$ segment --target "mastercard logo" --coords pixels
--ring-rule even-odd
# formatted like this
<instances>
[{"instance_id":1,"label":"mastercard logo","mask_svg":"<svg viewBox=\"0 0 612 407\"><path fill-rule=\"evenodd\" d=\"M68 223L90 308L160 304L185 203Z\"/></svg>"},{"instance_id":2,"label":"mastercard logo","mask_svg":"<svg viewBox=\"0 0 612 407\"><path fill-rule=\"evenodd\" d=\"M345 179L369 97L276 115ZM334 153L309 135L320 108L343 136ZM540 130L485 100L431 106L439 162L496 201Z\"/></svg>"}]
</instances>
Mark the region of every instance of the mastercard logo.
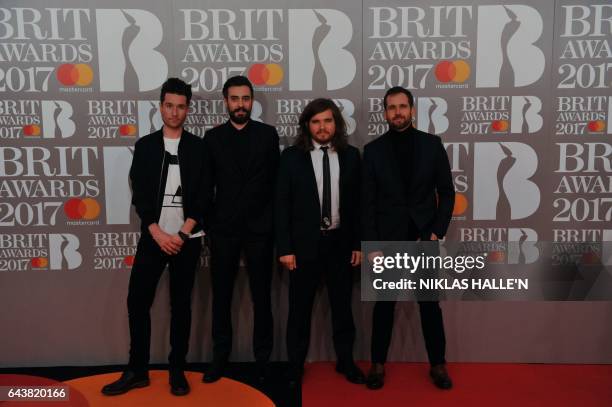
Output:
<instances>
[{"instance_id":1,"label":"mastercard logo","mask_svg":"<svg viewBox=\"0 0 612 407\"><path fill-rule=\"evenodd\" d=\"M582 254L581 262L584 264L597 264L601 261L597 253L591 252L586 252Z\"/></svg>"},{"instance_id":2,"label":"mastercard logo","mask_svg":"<svg viewBox=\"0 0 612 407\"><path fill-rule=\"evenodd\" d=\"M131 267L133 266L135 258L134 256L130 255L131 256L126 256L123 260L126 266Z\"/></svg>"},{"instance_id":3,"label":"mastercard logo","mask_svg":"<svg viewBox=\"0 0 612 407\"><path fill-rule=\"evenodd\" d=\"M463 83L469 78L471 70L469 64L462 60L457 60L455 61L442 61L437 64L435 68L435 75L438 81L446 83L447 82Z\"/></svg>"},{"instance_id":4,"label":"mastercard logo","mask_svg":"<svg viewBox=\"0 0 612 407\"><path fill-rule=\"evenodd\" d=\"M503 132L508 130L509 124L507 120L497 120L492 122L492 127L493 131L499 132Z\"/></svg>"},{"instance_id":5,"label":"mastercard logo","mask_svg":"<svg viewBox=\"0 0 612 407\"><path fill-rule=\"evenodd\" d=\"M23 127L23 132L24 136L31 136L29 137L35 136L39 136L41 133L41 128L37 125L27 125Z\"/></svg>"},{"instance_id":6,"label":"mastercard logo","mask_svg":"<svg viewBox=\"0 0 612 407\"><path fill-rule=\"evenodd\" d=\"M38 257L36 258L32 258L30 262L31 266L34 268L44 268L48 266L48 259L44 257Z\"/></svg>"},{"instance_id":7,"label":"mastercard logo","mask_svg":"<svg viewBox=\"0 0 612 407\"><path fill-rule=\"evenodd\" d=\"M504 252L502 251L493 251L489 253L487 257L490 263L502 263L504 262L506 257Z\"/></svg>"},{"instance_id":8,"label":"mastercard logo","mask_svg":"<svg viewBox=\"0 0 612 407\"><path fill-rule=\"evenodd\" d=\"M67 86L86 86L92 83L93 77L93 72L90 66L86 64L62 64L57 68L56 77L61 84Z\"/></svg>"},{"instance_id":9,"label":"mastercard logo","mask_svg":"<svg viewBox=\"0 0 612 407\"><path fill-rule=\"evenodd\" d=\"M255 86L270 85L277 85L283 80L284 73L280 65L276 64L254 64L249 68L248 73L248 78Z\"/></svg>"},{"instance_id":10,"label":"mastercard logo","mask_svg":"<svg viewBox=\"0 0 612 407\"><path fill-rule=\"evenodd\" d=\"M455 216L461 215L465 213L468 207L468 201L464 194L459 193L455 193L455 201L452 215Z\"/></svg>"},{"instance_id":11,"label":"mastercard logo","mask_svg":"<svg viewBox=\"0 0 612 407\"><path fill-rule=\"evenodd\" d=\"M588 128L590 132L603 132L606 124L603 120L598 120L594 121L590 121L588 124Z\"/></svg>"},{"instance_id":12,"label":"mastercard logo","mask_svg":"<svg viewBox=\"0 0 612 407\"><path fill-rule=\"evenodd\" d=\"M98 217L100 212L100 207L97 201L91 198L86 198L82 199L78 198L73 198L64 203L64 212L69 219L76 220L90 220L94 219Z\"/></svg>"},{"instance_id":13,"label":"mastercard logo","mask_svg":"<svg viewBox=\"0 0 612 407\"><path fill-rule=\"evenodd\" d=\"M136 133L137 127L133 125L123 125L119 127L119 134L122 136L134 136Z\"/></svg>"}]
</instances>

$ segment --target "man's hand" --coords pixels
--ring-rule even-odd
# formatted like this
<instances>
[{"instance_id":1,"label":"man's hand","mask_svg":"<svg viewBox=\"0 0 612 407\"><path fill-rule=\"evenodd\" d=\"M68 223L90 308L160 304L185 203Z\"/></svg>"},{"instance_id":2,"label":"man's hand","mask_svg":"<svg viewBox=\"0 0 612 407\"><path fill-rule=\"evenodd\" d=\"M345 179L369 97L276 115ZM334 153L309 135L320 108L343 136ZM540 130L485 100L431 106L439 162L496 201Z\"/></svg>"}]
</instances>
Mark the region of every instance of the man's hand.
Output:
<instances>
[{"instance_id":1,"label":"man's hand","mask_svg":"<svg viewBox=\"0 0 612 407\"><path fill-rule=\"evenodd\" d=\"M436 234L432 232L430 236L429 242L430 241L435 241L439 240L437 235ZM419 238L415 241L420 241L423 239Z\"/></svg>"},{"instance_id":2,"label":"man's hand","mask_svg":"<svg viewBox=\"0 0 612 407\"><path fill-rule=\"evenodd\" d=\"M295 255L291 254L287 255L286 255L279 257L279 260L283 267L291 271L297 268L296 259Z\"/></svg>"},{"instance_id":3,"label":"man's hand","mask_svg":"<svg viewBox=\"0 0 612 407\"><path fill-rule=\"evenodd\" d=\"M376 252L372 252L368 253L368 260L370 263L374 263L374 258L384 256L384 253L381 251L374 251Z\"/></svg>"},{"instance_id":4,"label":"man's hand","mask_svg":"<svg viewBox=\"0 0 612 407\"><path fill-rule=\"evenodd\" d=\"M355 267L360 265L362 260L362 255L361 251L352 251L351 260L351 266Z\"/></svg>"},{"instance_id":5,"label":"man's hand","mask_svg":"<svg viewBox=\"0 0 612 407\"><path fill-rule=\"evenodd\" d=\"M183 242L179 235L171 235L165 232L156 224L151 224L149 227L149 231L153 239L164 253L169 255L173 255L177 254L180 250L182 246Z\"/></svg>"},{"instance_id":6,"label":"man's hand","mask_svg":"<svg viewBox=\"0 0 612 407\"><path fill-rule=\"evenodd\" d=\"M177 254L180 250L182 245L182 241L178 235L170 235L162 231L162 232L157 234L153 236L153 238L163 252L169 255L173 255Z\"/></svg>"},{"instance_id":7,"label":"man's hand","mask_svg":"<svg viewBox=\"0 0 612 407\"><path fill-rule=\"evenodd\" d=\"M177 245L178 245L178 251L180 251L185 242L178 234L173 234L175 235L171 235L172 242Z\"/></svg>"}]
</instances>

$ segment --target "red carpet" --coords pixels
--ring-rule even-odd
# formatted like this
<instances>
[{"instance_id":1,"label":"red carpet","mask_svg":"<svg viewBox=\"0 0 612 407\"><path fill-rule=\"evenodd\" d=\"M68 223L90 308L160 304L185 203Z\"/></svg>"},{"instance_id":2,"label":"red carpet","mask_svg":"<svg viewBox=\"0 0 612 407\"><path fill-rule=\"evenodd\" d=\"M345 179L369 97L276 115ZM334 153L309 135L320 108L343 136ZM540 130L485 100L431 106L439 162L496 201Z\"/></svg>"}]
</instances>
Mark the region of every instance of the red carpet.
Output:
<instances>
[{"instance_id":1,"label":"red carpet","mask_svg":"<svg viewBox=\"0 0 612 407\"><path fill-rule=\"evenodd\" d=\"M455 387L449 391L437 390L429 380L427 363L387 363L386 368L386 379L384 388L377 391L368 390L365 386L353 385L335 372L333 362L307 364L302 389L303 407L351 407L380 406L389 407L422 406L482 406L509 407L552 406L556 407L575 406L586 407L595 406L612 407L612 365L559 365L537 364L484 364L450 363L448 369ZM366 372L370 364L360 363L360 367Z\"/></svg>"}]
</instances>

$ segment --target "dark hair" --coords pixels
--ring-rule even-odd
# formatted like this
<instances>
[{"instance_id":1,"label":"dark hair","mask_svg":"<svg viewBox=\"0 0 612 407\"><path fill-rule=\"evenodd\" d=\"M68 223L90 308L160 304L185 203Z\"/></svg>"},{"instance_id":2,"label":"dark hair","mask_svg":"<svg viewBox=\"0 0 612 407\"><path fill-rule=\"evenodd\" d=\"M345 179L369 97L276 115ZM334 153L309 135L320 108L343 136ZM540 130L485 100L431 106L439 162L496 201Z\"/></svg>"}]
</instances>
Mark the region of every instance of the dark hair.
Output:
<instances>
[{"instance_id":1,"label":"dark hair","mask_svg":"<svg viewBox=\"0 0 612 407\"><path fill-rule=\"evenodd\" d=\"M348 145L346 127L345 121L337 105L331 99L319 98L311 101L304 109L299 118L299 126L297 138L294 145L306 151L313 150L312 137L309 128L309 122L314 116L327 110L331 110L335 125L335 133L332 138L331 143L334 148L338 151L342 149Z\"/></svg>"},{"instance_id":2,"label":"dark hair","mask_svg":"<svg viewBox=\"0 0 612 407\"><path fill-rule=\"evenodd\" d=\"M239 75L240 76L234 76L230 78L224 83L222 91L223 97L227 99L228 93L228 89L231 87L243 86L247 86L250 90L251 96L252 98L254 93L252 84L247 77Z\"/></svg>"},{"instance_id":3,"label":"dark hair","mask_svg":"<svg viewBox=\"0 0 612 407\"><path fill-rule=\"evenodd\" d=\"M406 95L408 99L410 109L411 108L412 108L414 104L414 98L411 92L408 90L400 86L396 86L387 90L384 96L383 100L383 104L385 111L387 107L387 97L392 95L399 94L401 93Z\"/></svg>"},{"instance_id":4,"label":"dark hair","mask_svg":"<svg viewBox=\"0 0 612 407\"><path fill-rule=\"evenodd\" d=\"M188 105L192 97L192 93L191 86L180 79L176 78L170 78L162 85L161 92L160 101L163 103L166 93L181 95L185 96L187 100Z\"/></svg>"}]
</instances>

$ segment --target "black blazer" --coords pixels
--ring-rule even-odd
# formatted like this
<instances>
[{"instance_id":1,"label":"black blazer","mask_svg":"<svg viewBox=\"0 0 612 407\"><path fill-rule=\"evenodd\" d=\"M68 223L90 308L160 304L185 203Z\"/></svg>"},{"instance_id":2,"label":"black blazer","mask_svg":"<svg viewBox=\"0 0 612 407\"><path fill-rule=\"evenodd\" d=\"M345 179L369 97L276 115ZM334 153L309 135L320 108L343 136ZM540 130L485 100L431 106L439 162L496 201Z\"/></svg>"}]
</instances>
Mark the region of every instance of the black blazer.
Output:
<instances>
[{"instance_id":1,"label":"black blazer","mask_svg":"<svg viewBox=\"0 0 612 407\"><path fill-rule=\"evenodd\" d=\"M275 184L280 153L278 133L274 127L251 119L246 126L249 126L248 161L244 172L239 164L229 136L232 124L228 121L224 124L207 131L203 139L203 155L202 160L204 164L202 189L204 190L205 202L203 219L205 230L215 235L236 236L246 233L259 234L273 234L273 208Z\"/></svg>"},{"instance_id":2,"label":"black blazer","mask_svg":"<svg viewBox=\"0 0 612 407\"><path fill-rule=\"evenodd\" d=\"M398 241L407 240L406 234L410 227L410 218L424 236L433 232L440 238L445 235L450 222L454 205L455 192L448 158L440 138L412 128L408 136L413 137L410 178L408 191L401 176L399 160L393 149L392 133L388 132L364 146L362 198L363 241Z\"/></svg>"},{"instance_id":3,"label":"black blazer","mask_svg":"<svg viewBox=\"0 0 612 407\"><path fill-rule=\"evenodd\" d=\"M129 174L132 190L132 202L141 220L141 229L143 233L148 233L148 225L158 222L161 212L163 196L167 174L167 168L164 164L165 149L163 139L163 131L161 129L138 140L135 145L134 154ZM194 219L198 224L194 231L202 227L203 195L200 187L201 183L202 168L201 153L202 143L200 138L188 132L183 130L178 147L178 156L181 179L183 210L185 219L190 218Z\"/></svg>"},{"instance_id":4,"label":"black blazer","mask_svg":"<svg viewBox=\"0 0 612 407\"><path fill-rule=\"evenodd\" d=\"M275 217L275 222L277 249L278 257L289 254L295 254L299 265L300 259L310 260L318 257L318 245L320 234L321 211L316 180L310 152L295 146L284 149L281 158L277 187ZM360 194L360 180L361 172L359 151L354 147L348 146L338 152L338 156L340 171L339 181L340 219L340 233L344 248L350 254L350 250L360 250L359 198Z\"/></svg>"}]
</instances>

